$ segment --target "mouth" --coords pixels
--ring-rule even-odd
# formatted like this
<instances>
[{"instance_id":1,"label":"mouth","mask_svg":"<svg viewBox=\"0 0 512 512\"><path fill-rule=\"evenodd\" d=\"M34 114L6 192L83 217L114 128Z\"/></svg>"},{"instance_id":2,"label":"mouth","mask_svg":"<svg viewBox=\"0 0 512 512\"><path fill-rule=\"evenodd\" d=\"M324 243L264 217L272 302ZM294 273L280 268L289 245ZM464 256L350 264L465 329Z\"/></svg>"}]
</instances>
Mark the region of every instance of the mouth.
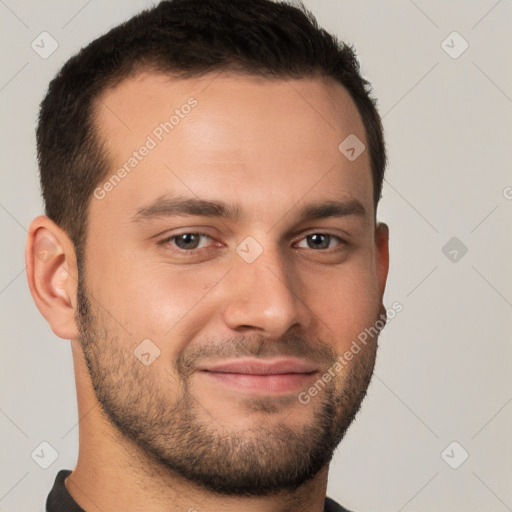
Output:
<instances>
[{"instance_id":1,"label":"mouth","mask_svg":"<svg viewBox=\"0 0 512 512\"><path fill-rule=\"evenodd\" d=\"M279 359L273 360L251 359L238 359L226 361L201 368L200 373L212 382L247 392L270 394L277 394L290 393L298 390L309 384L318 372L317 367L312 362L295 359Z\"/></svg>"}]
</instances>

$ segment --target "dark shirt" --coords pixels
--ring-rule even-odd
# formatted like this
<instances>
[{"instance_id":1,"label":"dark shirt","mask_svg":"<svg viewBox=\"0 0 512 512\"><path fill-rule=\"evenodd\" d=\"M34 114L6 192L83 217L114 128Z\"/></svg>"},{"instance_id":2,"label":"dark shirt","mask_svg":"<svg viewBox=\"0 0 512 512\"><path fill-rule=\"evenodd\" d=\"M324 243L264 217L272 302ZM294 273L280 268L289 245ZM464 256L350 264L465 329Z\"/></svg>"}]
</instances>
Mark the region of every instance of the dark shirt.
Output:
<instances>
[{"instance_id":1,"label":"dark shirt","mask_svg":"<svg viewBox=\"0 0 512 512\"><path fill-rule=\"evenodd\" d=\"M74 500L69 493L65 485L65 479L71 472L71 470L60 470L57 475L53 487L48 496L46 504L46 512L85 512ZM324 512L351 512L336 503L330 498L326 497L325 501Z\"/></svg>"}]
</instances>

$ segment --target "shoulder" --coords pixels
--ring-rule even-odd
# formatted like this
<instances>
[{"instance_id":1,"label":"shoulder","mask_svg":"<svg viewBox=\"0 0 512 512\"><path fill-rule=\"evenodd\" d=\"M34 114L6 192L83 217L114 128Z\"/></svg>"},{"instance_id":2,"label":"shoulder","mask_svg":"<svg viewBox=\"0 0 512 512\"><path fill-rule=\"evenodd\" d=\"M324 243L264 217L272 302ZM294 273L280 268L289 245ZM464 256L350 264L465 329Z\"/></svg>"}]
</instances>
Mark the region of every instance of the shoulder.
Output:
<instances>
[{"instance_id":1,"label":"shoulder","mask_svg":"<svg viewBox=\"0 0 512 512\"><path fill-rule=\"evenodd\" d=\"M324 512L352 512L340 505L330 498L326 497L325 501Z\"/></svg>"}]
</instances>

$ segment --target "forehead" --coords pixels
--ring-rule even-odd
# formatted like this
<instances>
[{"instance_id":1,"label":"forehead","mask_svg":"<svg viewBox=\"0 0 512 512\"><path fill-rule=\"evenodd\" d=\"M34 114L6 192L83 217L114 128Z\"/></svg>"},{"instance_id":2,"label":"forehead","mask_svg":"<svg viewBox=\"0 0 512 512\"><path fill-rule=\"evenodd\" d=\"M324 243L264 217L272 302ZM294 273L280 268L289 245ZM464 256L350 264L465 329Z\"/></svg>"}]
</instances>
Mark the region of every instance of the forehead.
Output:
<instances>
[{"instance_id":1,"label":"forehead","mask_svg":"<svg viewBox=\"0 0 512 512\"><path fill-rule=\"evenodd\" d=\"M193 97L198 100L198 105L177 132L185 129L206 128L206 116L211 120L209 136L217 135L221 140L225 129L241 124L247 129L238 135L242 136L249 130L258 131L258 140L266 142L265 134L272 134L285 125L288 130L280 136L307 143L307 147L317 148L319 140L325 141L326 135L334 136L334 141L349 130L353 130L364 137L364 127L355 103L342 85L328 78L274 79L230 73L207 74L198 78L180 79L167 74L145 71L140 71L102 94L97 103L97 125L105 136L113 142L117 140L137 142L138 130L149 133L159 122L167 120ZM305 131L303 129L307 122L311 128Z\"/></svg>"},{"instance_id":2,"label":"forehead","mask_svg":"<svg viewBox=\"0 0 512 512\"><path fill-rule=\"evenodd\" d=\"M97 101L96 126L110 157L110 168L105 179L113 182L104 200L90 208L122 210L125 217L153 199L168 193L188 194L208 198L234 194L249 207L261 202L262 193L266 198L266 213L278 213L280 207L288 207L309 195L311 199L341 196L358 198L370 212L372 208L372 181L368 151L364 151L355 161L349 161L337 147L349 136L354 135L367 146L364 126L356 106L348 93L341 85L330 80L315 78L290 80L265 78L224 73L207 75L190 79L180 79L163 73L141 72L105 92ZM119 181L115 174L123 175Z\"/></svg>"}]
</instances>

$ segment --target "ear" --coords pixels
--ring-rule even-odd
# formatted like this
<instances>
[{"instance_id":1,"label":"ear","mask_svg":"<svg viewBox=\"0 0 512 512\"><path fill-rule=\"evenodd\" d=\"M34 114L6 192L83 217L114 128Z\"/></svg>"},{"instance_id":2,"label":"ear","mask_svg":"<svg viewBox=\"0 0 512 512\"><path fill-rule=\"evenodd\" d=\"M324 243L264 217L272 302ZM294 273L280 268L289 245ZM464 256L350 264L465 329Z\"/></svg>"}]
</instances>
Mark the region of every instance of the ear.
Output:
<instances>
[{"instance_id":1,"label":"ear","mask_svg":"<svg viewBox=\"0 0 512 512\"><path fill-rule=\"evenodd\" d=\"M70 340L78 338L78 331L75 318L78 277L78 273L74 246L70 238L59 226L46 216L39 216L32 221L29 227L25 251L25 256L27 279L31 294L38 309L48 322L54 333L61 338Z\"/></svg>"},{"instance_id":2,"label":"ear","mask_svg":"<svg viewBox=\"0 0 512 512\"><path fill-rule=\"evenodd\" d=\"M376 269L379 287L381 301L384 294L389 268L389 228L384 222L380 222L376 224L375 233L375 243L377 252L376 257Z\"/></svg>"}]
</instances>

